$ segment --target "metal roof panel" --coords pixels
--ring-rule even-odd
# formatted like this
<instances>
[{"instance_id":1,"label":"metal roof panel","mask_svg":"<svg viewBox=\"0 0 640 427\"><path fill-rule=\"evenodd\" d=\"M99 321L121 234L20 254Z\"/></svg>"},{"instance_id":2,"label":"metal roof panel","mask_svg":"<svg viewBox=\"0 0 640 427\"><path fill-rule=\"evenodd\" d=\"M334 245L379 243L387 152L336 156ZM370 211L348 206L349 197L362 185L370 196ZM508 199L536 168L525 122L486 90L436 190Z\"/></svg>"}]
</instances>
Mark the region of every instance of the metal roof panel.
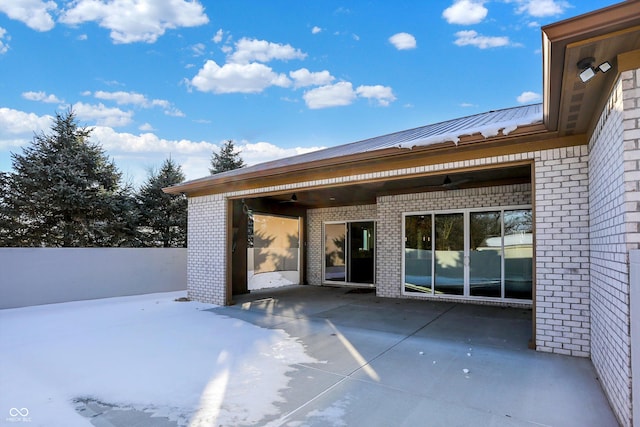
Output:
<instances>
[{"instance_id":1,"label":"metal roof panel","mask_svg":"<svg viewBox=\"0 0 640 427\"><path fill-rule=\"evenodd\" d=\"M425 146L450 141L457 143L460 137L480 133L486 137L495 136L500 130L505 135L521 126L542 123L542 103L487 112L432 124L328 148L303 154L245 167L238 169L191 181L189 183L227 177L240 176L245 174L318 161L391 148L412 148L418 146Z\"/></svg>"}]
</instances>

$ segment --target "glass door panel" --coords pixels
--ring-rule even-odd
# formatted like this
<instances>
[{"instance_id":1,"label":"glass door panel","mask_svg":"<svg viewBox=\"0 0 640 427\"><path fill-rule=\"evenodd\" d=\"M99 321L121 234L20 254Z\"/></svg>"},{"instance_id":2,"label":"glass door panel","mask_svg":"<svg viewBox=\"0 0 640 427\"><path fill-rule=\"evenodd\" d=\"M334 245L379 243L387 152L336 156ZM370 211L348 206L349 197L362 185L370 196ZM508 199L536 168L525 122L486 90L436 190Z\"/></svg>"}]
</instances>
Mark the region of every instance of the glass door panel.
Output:
<instances>
[{"instance_id":1,"label":"glass door panel","mask_svg":"<svg viewBox=\"0 0 640 427\"><path fill-rule=\"evenodd\" d=\"M346 223L338 224L325 224L325 280L332 281L337 281L346 282L345 246L346 238Z\"/></svg>"},{"instance_id":2,"label":"glass door panel","mask_svg":"<svg viewBox=\"0 0 640 427\"><path fill-rule=\"evenodd\" d=\"M353 283L374 284L374 248L375 236L374 223L370 221L366 222L355 222L349 223L349 260L347 264L348 268L348 281Z\"/></svg>"},{"instance_id":3,"label":"glass door panel","mask_svg":"<svg viewBox=\"0 0 640 427\"><path fill-rule=\"evenodd\" d=\"M505 297L519 299L532 299L533 245L532 232L533 228L532 223L532 211L529 209L513 210L504 212L504 235L505 279Z\"/></svg>"},{"instance_id":4,"label":"glass door panel","mask_svg":"<svg viewBox=\"0 0 640 427\"><path fill-rule=\"evenodd\" d=\"M470 242L469 253L469 285L470 295L474 296L493 297L500 298L502 294L502 232L500 212L471 212L469 219Z\"/></svg>"},{"instance_id":5,"label":"glass door panel","mask_svg":"<svg viewBox=\"0 0 640 427\"><path fill-rule=\"evenodd\" d=\"M464 248L464 213L454 213L450 214L435 214L435 293L447 294L464 295L464 257L465 253Z\"/></svg>"},{"instance_id":6,"label":"glass door panel","mask_svg":"<svg viewBox=\"0 0 640 427\"><path fill-rule=\"evenodd\" d=\"M430 213L427 215L405 216L405 255L404 272L405 282L404 286L405 292L432 293L432 217Z\"/></svg>"}]
</instances>

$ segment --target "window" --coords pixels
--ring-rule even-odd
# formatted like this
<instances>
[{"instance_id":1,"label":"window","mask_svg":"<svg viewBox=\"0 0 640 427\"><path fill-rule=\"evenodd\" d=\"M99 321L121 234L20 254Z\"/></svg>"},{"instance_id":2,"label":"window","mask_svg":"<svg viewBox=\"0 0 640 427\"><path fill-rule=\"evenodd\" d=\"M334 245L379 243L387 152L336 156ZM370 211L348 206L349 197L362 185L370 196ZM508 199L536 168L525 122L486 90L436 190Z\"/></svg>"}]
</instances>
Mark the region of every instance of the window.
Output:
<instances>
[{"instance_id":1,"label":"window","mask_svg":"<svg viewBox=\"0 0 640 427\"><path fill-rule=\"evenodd\" d=\"M486 298L532 300L533 243L532 210L528 207L463 210L451 212L428 212L408 213L403 216L403 228L405 247L403 257L403 294L408 295L451 295L481 299Z\"/></svg>"}]
</instances>

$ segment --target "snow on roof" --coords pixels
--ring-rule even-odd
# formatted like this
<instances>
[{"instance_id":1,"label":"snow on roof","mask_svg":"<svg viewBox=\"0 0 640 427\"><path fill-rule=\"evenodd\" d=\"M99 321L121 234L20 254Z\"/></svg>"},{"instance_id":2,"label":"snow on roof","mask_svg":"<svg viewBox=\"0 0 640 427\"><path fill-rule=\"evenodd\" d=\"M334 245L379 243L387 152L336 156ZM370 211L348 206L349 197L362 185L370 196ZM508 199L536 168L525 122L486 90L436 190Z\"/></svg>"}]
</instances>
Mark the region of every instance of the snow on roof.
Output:
<instances>
[{"instance_id":1,"label":"snow on roof","mask_svg":"<svg viewBox=\"0 0 640 427\"><path fill-rule=\"evenodd\" d=\"M392 148L402 148L409 149L420 146L427 146L447 142L458 143L461 137L480 133L486 138L498 135L500 131L506 136L520 126L542 123L542 103L487 112L384 135L299 155L276 160L216 174L214 178L223 178L236 176L283 167L307 163ZM188 183L212 179L210 177L193 180Z\"/></svg>"},{"instance_id":2,"label":"snow on roof","mask_svg":"<svg viewBox=\"0 0 640 427\"><path fill-rule=\"evenodd\" d=\"M460 141L460 137L479 133L485 138L497 136L501 131L505 136L521 126L542 123L542 103L528 106L489 112L418 128L424 134L398 143L399 148L411 148L419 146L426 146L450 141L456 144Z\"/></svg>"}]
</instances>

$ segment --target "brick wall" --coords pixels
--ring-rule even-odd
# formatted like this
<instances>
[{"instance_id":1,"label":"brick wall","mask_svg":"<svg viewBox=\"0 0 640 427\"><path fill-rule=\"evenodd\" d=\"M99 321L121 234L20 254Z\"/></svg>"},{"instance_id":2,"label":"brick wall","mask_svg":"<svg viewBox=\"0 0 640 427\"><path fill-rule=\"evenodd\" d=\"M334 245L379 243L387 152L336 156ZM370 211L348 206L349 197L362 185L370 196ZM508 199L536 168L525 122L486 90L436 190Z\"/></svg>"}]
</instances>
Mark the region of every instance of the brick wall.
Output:
<instances>
[{"instance_id":1,"label":"brick wall","mask_svg":"<svg viewBox=\"0 0 640 427\"><path fill-rule=\"evenodd\" d=\"M515 185L422 193L379 197L377 202L377 228L378 232L377 245L377 295L385 297L407 297L402 295L402 254L404 250L402 231L403 212L422 211L435 211L439 210L524 205L531 205L531 184L525 184ZM421 300L429 296L420 296Z\"/></svg>"},{"instance_id":2,"label":"brick wall","mask_svg":"<svg viewBox=\"0 0 640 427\"><path fill-rule=\"evenodd\" d=\"M536 153L535 178L536 270L536 346L538 350L563 354L588 357L590 350L589 250L588 150L586 146L547 150Z\"/></svg>"},{"instance_id":3,"label":"brick wall","mask_svg":"<svg viewBox=\"0 0 640 427\"><path fill-rule=\"evenodd\" d=\"M226 266L226 199L220 195L189 198L188 215L187 283L188 291L188 297L203 302L224 305L226 301L226 278L225 274Z\"/></svg>"},{"instance_id":4,"label":"brick wall","mask_svg":"<svg viewBox=\"0 0 640 427\"><path fill-rule=\"evenodd\" d=\"M530 161L535 163L535 188L533 192L536 230L536 321L538 326L536 340L538 350L588 357L590 351L589 292L589 237L587 147L581 146L505 155L469 160L306 182L190 199L189 226L189 294L200 300L224 303L225 290L224 285L225 197L249 196L264 193L309 188L424 173L440 173L459 168L497 166L507 163ZM394 216L374 206L311 210L308 219L308 283L320 285L323 247L321 225L323 221L342 220L378 219L377 279L380 296L400 296L402 240L389 238L401 228L402 217L399 209ZM444 198L436 206L447 208L475 206L465 192L455 193L459 196L452 200L452 192L442 192L420 197ZM502 191L498 189L482 189L484 199L478 206L484 206L491 201L490 191ZM507 199L496 204L513 204ZM387 218L388 222L381 222L380 218Z\"/></svg>"},{"instance_id":5,"label":"brick wall","mask_svg":"<svg viewBox=\"0 0 640 427\"><path fill-rule=\"evenodd\" d=\"M366 205L364 206L351 206L332 208L312 209L307 211L307 231L308 235L307 256L307 282L312 285L322 285L322 267L324 260L324 245L322 237L322 228L323 222L330 221L343 221L376 220L376 205Z\"/></svg>"},{"instance_id":6,"label":"brick wall","mask_svg":"<svg viewBox=\"0 0 640 427\"><path fill-rule=\"evenodd\" d=\"M624 164L625 214L627 251L640 249L640 69L638 70L625 72L622 76L624 111L624 120L623 124L624 132L623 154Z\"/></svg>"},{"instance_id":7,"label":"brick wall","mask_svg":"<svg viewBox=\"0 0 640 427\"><path fill-rule=\"evenodd\" d=\"M631 425L631 368L629 263L628 250L638 248L638 183L640 176L638 161L640 132L638 122L640 117L639 100L638 72L624 72L614 88L590 140L590 188L591 278L592 360L616 415L622 425Z\"/></svg>"}]
</instances>

